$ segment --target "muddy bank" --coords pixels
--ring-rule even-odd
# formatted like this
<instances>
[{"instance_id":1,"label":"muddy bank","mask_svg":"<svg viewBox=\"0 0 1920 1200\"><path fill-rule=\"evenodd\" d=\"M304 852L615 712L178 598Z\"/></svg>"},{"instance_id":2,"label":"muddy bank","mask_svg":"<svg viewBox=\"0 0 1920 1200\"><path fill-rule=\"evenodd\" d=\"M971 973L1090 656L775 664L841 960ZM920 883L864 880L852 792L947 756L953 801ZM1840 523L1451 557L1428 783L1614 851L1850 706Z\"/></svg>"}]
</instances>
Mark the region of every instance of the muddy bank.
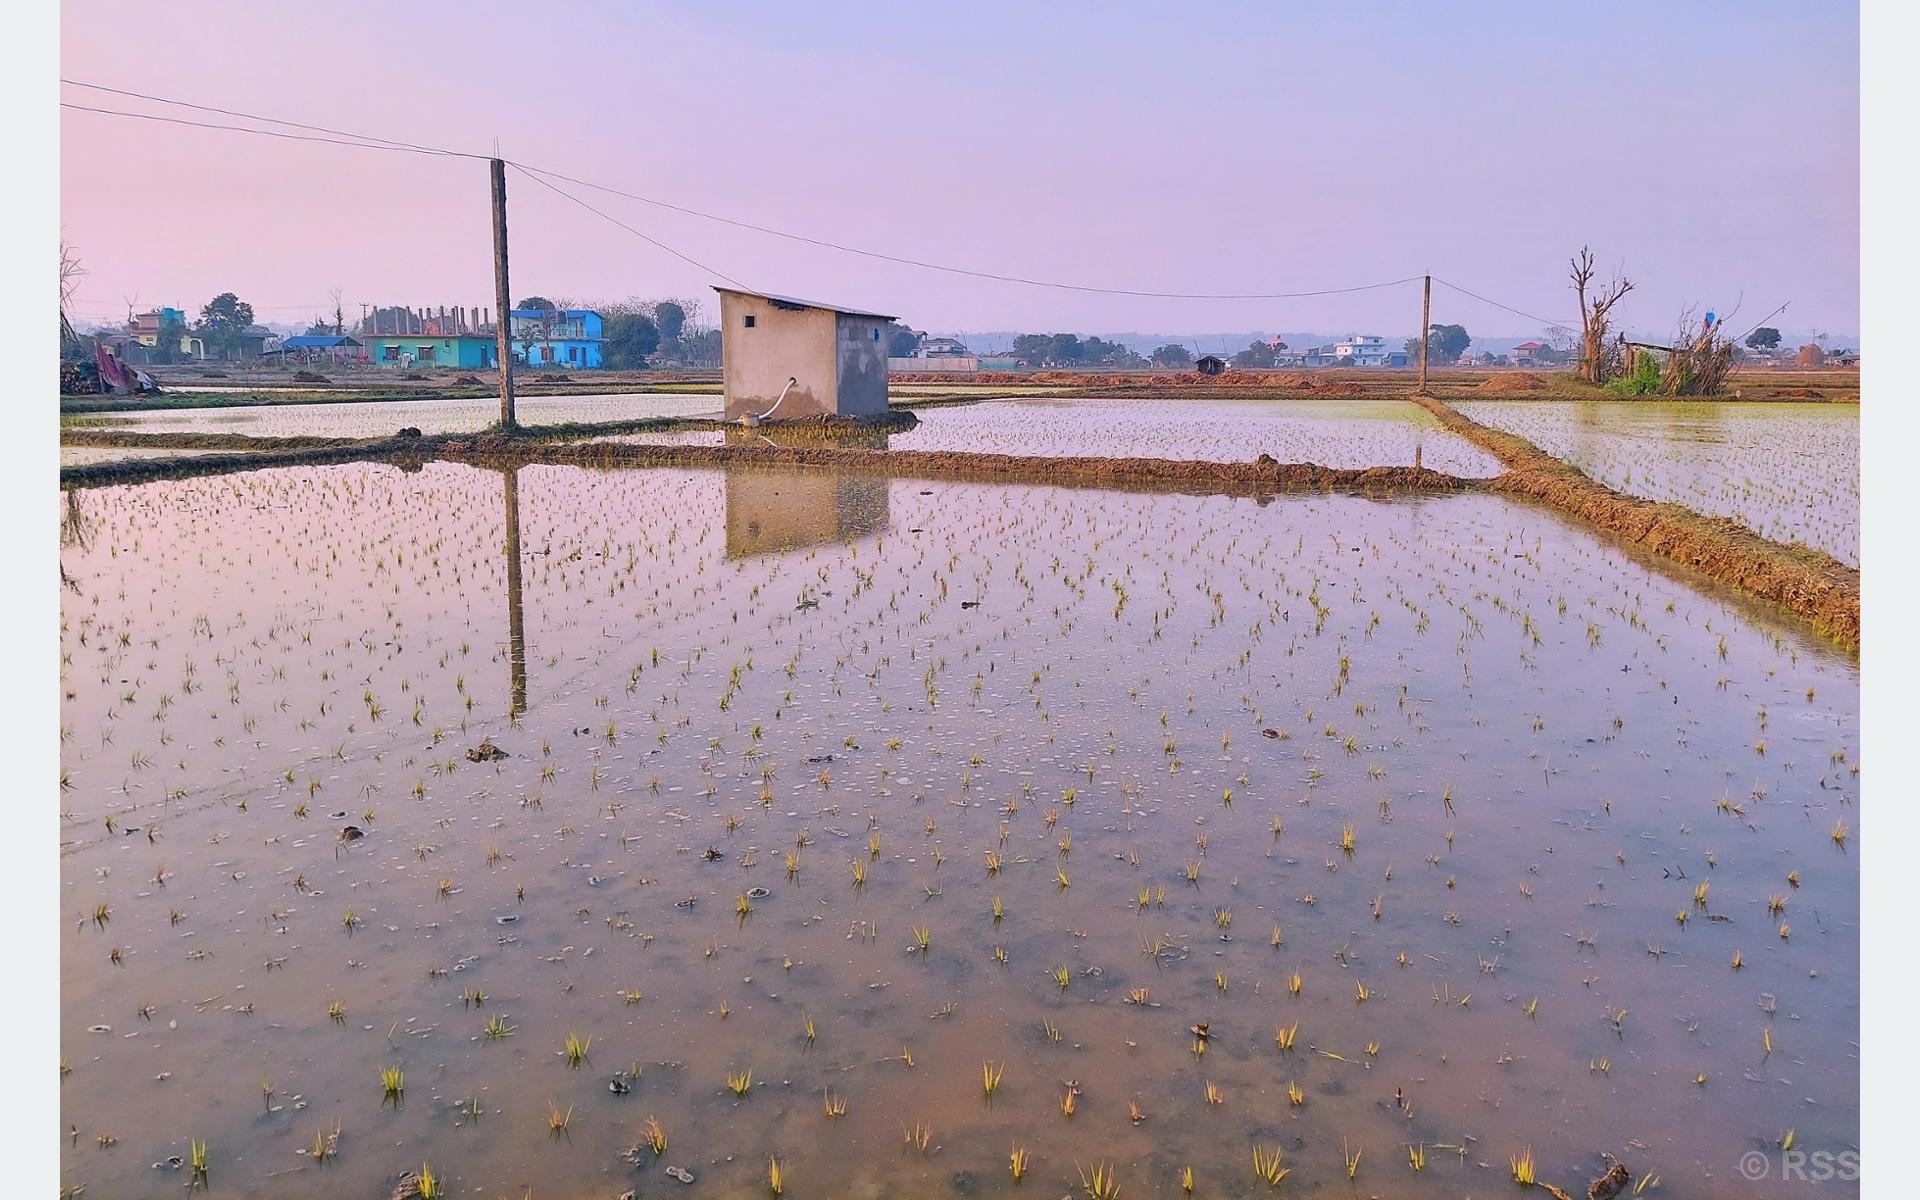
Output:
<instances>
[{"instance_id":1,"label":"muddy bank","mask_svg":"<svg viewBox=\"0 0 1920 1200\"><path fill-rule=\"evenodd\" d=\"M1497 457L1509 470L1486 485L1492 491L1533 497L1662 555L1775 602L1808 619L1842 644L1857 650L1860 642L1860 573L1819 551L1768 541L1731 519L1707 517L1681 506L1629 497L1597 482L1570 465L1543 452L1526 439L1478 423L1434 397L1411 396L1411 400L1435 415L1449 431L1467 438Z\"/></svg>"},{"instance_id":2,"label":"muddy bank","mask_svg":"<svg viewBox=\"0 0 1920 1200\"><path fill-rule=\"evenodd\" d=\"M1280 463L1270 458L1234 463L1139 458L1039 457L965 452L864 450L825 445L809 446L738 445L705 446L590 443L542 444L499 434L446 439L436 448L440 457L482 465L550 464L595 467L677 467L710 468L737 466L768 468L825 467L893 476L1049 484L1136 485L1171 487L1184 491L1247 493L1268 491L1447 492L1479 487L1482 483L1413 467L1330 468L1318 464Z\"/></svg>"}]
</instances>

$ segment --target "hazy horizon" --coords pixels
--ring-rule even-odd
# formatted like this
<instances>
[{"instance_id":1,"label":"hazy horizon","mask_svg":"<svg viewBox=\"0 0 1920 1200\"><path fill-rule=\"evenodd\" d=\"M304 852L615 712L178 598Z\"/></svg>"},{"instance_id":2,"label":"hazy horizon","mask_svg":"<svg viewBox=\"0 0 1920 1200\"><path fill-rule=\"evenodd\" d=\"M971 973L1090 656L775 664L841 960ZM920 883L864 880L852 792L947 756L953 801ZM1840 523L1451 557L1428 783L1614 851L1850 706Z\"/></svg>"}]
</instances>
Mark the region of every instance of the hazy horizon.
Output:
<instances>
[{"instance_id":1,"label":"hazy horizon","mask_svg":"<svg viewBox=\"0 0 1920 1200\"><path fill-rule=\"evenodd\" d=\"M322 22L303 10L202 2L179 6L131 39L112 9L62 6L62 73L66 78L415 143L506 157L729 218L908 258L1051 281L1150 291L1260 293L1344 288L1430 272L1529 315L1516 315L1435 285L1434 317L1490 338L1525 337L1574 314L1565 261L1584 242L1639 285L1617 312L1635 330L1670 331L1683 308L1716 309L1788 329L1859 329L1858 13L1775 4L1619 5L1605 16L1512 4L1463 12L1224 4L1186 15L974 6L962 20L935 11L726 9L674 4L556 8L510 26L449 5L341 6ZM81 324L122 319L128 306L199 305L218 291L236 291L263 321L306 322L339 286L350 320L364 303L492 305L485 164L62 111L61 225L88 269L72 307ZM940 273L808 245L561 183L584 202L748 286L882 309L926 330L1416 329L1419 285L1287 300L1184 300L1085 293ZM715 277L510 171L513 291L597 300L678 295L709 299ZM209 122L235 119L65 86L66 102Z\"/></svg>"}]
</instances>

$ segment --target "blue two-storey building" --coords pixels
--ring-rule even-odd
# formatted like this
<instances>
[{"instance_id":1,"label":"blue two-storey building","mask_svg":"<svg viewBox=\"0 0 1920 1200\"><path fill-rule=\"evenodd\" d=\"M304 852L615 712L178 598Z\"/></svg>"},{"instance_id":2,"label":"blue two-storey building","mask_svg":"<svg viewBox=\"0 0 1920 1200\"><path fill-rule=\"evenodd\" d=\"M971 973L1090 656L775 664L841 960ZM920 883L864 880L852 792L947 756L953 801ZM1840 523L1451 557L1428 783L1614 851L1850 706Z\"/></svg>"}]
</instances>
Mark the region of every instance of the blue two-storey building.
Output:
<instances>
[{"instance_id":1,"label":"blue two-storey building","mask_svg":"<svg viewBox=\"0 0 1920 1200\"><path fill-rule=\"evenodd\" d=\"M603 324L600 314L590 309L514 309L510 315L511 346L516 362L534 367L559 367L579 369L598 369L602 363Z\"/></svg>"}]
</instances>

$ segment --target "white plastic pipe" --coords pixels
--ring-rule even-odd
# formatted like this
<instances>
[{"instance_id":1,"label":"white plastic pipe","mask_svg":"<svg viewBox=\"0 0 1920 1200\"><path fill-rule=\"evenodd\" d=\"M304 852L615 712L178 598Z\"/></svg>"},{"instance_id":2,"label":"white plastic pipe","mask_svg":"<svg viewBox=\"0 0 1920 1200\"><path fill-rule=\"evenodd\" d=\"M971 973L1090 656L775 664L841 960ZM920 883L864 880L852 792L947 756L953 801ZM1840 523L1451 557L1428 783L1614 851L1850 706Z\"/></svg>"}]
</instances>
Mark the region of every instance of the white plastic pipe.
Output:
<instances>
[{"instance_id":1,"label":"white plastic pipe","mask_svg":"<svg viewBox=\"0 0 1920 1200\"><path fill-rule=\"evenodd\" d=\"M757 425L771 416L779 407L789 390L797 385L797 377L790 377L788 381L777 398L773 406L757 416L749 415L741 417L744 426L751 427Z\"/></svg>"}]
</instances>

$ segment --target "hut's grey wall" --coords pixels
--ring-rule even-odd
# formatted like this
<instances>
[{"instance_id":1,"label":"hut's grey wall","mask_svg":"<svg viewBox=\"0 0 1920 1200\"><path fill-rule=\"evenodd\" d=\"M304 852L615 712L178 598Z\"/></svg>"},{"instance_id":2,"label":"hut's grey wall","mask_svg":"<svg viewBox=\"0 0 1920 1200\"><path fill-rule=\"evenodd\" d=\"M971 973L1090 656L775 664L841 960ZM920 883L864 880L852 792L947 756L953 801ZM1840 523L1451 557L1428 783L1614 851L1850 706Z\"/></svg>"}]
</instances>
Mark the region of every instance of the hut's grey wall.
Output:
<instances>
[{"instance_id":1,"label":"hut's grey wall","mask_svg":"<svg viewBox=\"0 0 1920 1200\"><path fill-rule=\"evenodd\" d=\"M773 418L779 420L836 413L840 393L835 312L818 309L780 309L764 298L722 292L721 296L723 376L727 419L759 414L772 407L790 377L798 380ZM882 361L882 402L884 408L884 357ZM753 328L745 325L748 316L755 318Z\"/></svg>"},{"instance_id":2,"label":"hut's grey wall","mask_svg":"<svg viewBox=\"0 0 1920 1200\"><path fill-rule=\"evenodd\" d=\"M887 322L878 318L838 314L838 414L842 416L870 416L885 413L888 407Z\"/></svg>"}]
</instances>

